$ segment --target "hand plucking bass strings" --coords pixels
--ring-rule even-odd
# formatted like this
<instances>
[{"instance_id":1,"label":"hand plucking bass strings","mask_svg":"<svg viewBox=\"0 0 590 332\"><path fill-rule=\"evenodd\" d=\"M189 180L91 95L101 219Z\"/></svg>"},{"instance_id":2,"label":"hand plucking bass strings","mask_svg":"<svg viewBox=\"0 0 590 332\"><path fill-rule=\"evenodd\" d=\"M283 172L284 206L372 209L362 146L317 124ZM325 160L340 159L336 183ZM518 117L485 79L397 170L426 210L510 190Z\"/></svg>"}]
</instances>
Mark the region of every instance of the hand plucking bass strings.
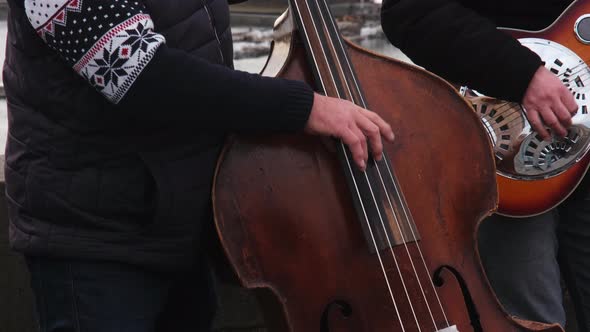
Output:
<instances>
[{"instance_id":1,"label":"hand plucking bass strings","mask_svg":"<svg viewBox=\"0 0 590 332\"><path fill-rule=\"evenodd\" d=\"M347 100L324 96L319 94L315 93L312 109L305 130L309 134L329 136L339 138L349 149L355 162L362 172L366 169L369 151L368 147L370 146L372 157L376 160L381 160L383 149L382 137L391 142L394 140L394 134L390 125L386 122L377 114L367 110Z\"/></svg>"}]
</instances>

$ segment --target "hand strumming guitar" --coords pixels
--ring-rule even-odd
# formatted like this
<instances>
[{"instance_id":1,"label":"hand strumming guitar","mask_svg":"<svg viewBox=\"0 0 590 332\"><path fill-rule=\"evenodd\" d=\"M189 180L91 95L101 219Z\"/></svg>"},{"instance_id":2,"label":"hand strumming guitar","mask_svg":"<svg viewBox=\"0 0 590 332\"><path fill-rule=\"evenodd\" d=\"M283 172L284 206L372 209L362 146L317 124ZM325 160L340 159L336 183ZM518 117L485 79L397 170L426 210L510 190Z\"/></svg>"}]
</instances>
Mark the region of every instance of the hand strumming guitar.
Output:
<instances>
[{"instance_id":1,"label":"hand strumming guitar","mask_svg":"<svg viewBox=\"0 0 590 332\"><path fill-rule=\"evenodd\" d=\"M543 139L550 140L551 136L545 126L546 125L554 131L556 135L565 136L567 133L567 129L572 123L571 117L576 113L578 106L570 91L566 88L559 78L542 65L535 73L524 95L522 103L530 123L534 130L540 134Z\"/></svg>"}]
</instances>

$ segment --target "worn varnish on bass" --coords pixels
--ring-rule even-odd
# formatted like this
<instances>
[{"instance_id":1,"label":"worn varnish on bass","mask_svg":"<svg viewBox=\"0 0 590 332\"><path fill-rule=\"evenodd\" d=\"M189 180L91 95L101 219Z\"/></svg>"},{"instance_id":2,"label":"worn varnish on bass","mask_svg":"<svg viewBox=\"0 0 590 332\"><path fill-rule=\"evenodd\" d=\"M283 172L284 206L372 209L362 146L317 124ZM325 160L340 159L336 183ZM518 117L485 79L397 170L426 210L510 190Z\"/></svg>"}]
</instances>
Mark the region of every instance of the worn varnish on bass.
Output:
<instances>
[{"instance_id":1,"label":"worn varnish on bass","mask_svg":"<svg viewBox=\"0 0 590 332\"><path fill-rule=\"evenodd\" d=\"M244 286L257 289L269 302L267 319L273 331L427 332L478 331L562 331L560 327L514 320L502 311L487 283L476 250L475 235L478 222L493 211L497 202L494 161L489 142L477 116L449 84L422 69L363 50L342 40L325 1L293 0L289 6L298 28L276 44L266 69L276 68L280 77L305 80L327 95L347 99L378 113L395 128L396 141L385 146L385 159L379 163L370 160L366 173L359 173L341 142L331 142L302 134L235 135L227 144L219 160L213 195L216 226L227 257ZM285 30L290 19L286 17L278 31ZM279 62L275 56L282 51L287 56Z\"/></svg>"}]
</instances>

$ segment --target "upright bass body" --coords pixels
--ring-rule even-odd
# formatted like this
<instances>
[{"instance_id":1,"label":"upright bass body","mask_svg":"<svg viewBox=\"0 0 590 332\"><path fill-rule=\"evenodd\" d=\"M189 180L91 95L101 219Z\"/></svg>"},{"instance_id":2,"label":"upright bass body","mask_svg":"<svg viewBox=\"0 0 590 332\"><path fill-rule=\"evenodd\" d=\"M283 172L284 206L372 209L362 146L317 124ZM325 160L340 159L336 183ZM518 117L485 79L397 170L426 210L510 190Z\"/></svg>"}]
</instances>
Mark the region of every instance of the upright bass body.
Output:
<instances>
[{"instance_id":1,"label":"upright bass body","mask_svg":"<svg viewBox=\"0 0 590 332\"><path fill-rule=\"evenodd\" d=\"M358 84L362 86L369 109L376 112L392 125L396 136L395 143L384 146L399 190L403 193L405 208L384 210L388 224L402 214L411 215L415 227L409 239L401 230L389 245L376 250L366 234L343 170L343 164L329 142L302 134L239 135L230 140L220 158L214 186L214 209L217 229L226 254L244 287L259 289L274 298L273 317L278 319L274 328L279 332L346 331L352 332L445 331L562 331L560 327L512 320L502 311L487 284L476 250L475 235L478 222L495 209L497 202L494 161L485 131L467 103L444 81L421 69L371 53L347 43L350 62L356 69ZM295 32L286 49L275 43L275 51L288 50L282 62L272 55L266 69L277 68L280 77L305 80L314 85L308 57Z\"/></svg>"}]
</instances>

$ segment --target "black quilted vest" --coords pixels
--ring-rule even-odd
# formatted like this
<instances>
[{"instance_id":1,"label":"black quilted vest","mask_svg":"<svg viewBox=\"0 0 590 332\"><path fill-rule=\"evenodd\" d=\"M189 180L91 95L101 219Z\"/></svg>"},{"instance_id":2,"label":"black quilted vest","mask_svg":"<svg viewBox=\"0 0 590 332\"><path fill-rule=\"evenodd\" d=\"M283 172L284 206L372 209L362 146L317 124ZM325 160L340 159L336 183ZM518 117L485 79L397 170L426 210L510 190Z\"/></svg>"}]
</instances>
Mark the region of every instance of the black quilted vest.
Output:
<instances>
[{"instance_id":1,"label":"black quilted vest","mask_svg":"<svg viewBox=\"0 0 590 332\"><path fill-rule=\"evenodd\" d=\"M7 52L3 75L8 104L9 134L6 150L6 185L10 222L10 242L14 249L29 255L117 261L166 270L182 268L190 264L197 249L203 224L210 221L210 190L216 159L224 139L221 133L196 133L183 127L181 118L174 128L137 128L132 119L126 119L43 43L29 24L24 12L22 0L9 0ZM217 64L232 65L232 51L227 0L145 0L157 31L164 35L169 47L178 48ZM160 115L166 118L167 112L163 108Z\"/></svg>"}]
</instances>

